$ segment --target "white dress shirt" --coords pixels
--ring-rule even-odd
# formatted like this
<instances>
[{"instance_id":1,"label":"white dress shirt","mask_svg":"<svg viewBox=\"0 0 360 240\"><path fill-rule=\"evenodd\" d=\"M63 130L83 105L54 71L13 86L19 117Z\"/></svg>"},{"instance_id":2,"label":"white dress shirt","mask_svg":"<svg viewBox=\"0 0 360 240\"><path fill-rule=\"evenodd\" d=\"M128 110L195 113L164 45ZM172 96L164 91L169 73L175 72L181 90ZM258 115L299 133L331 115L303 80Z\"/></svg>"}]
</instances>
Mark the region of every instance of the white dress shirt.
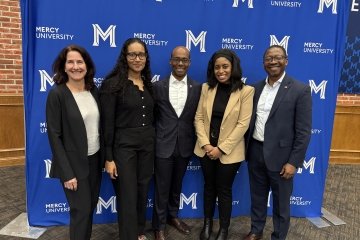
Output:
<instances>
[{"instance_id":1,"label":"white dress shirt","mask_svg":"<svg viewBox=\"0 0 360 240\"><path fill-rule=\"evenodd\" d=\"M270 113L272 107L276 96L282 81L285 75L285 71L280 79L273 84L273 86L271 86L268 82L268 77L265 79L266 83L260 96L257 107L256 112L256 116L255 127L253 135L253 138L257 140L262 142L264 141L265 125Z\"/></svg>"},{"instance_id":2,"label":"white dress shirt","mask_svg":"<svg viewBox=\"0 0 360 240\"><path fill-rule=\"evenodd\" d=\"M185 105L187 97L187 74L182 80L178 80L171 74L169 81L169 100L175 111L178 117L180 117Z\"/></svg>"}]
</instances>

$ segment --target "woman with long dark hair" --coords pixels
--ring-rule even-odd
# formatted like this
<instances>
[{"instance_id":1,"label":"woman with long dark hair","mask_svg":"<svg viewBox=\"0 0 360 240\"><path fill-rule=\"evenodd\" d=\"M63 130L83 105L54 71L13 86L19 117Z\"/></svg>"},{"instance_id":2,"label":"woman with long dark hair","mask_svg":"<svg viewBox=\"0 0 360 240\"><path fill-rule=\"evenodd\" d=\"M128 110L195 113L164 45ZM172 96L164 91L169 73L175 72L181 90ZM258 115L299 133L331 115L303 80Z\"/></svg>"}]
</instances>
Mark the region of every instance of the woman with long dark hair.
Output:
<instances>
[{"instance_id":1,"label":"woman with long dark hair","mask_svg":"<svg viewBox=\"0 0 360 240\"><path fill-rule=\"evenodd\" d=\"M153 113L154 103L152 95L152 90L150 64L150 60L147 48L144 42L137 38L130 38L124 43L116 64L112 71L105 79L102 85L100 98L102 109L103 118L102 125L104 130L105 142L105 168L112 179L117 198L117 203L119 234L120 239L133 240L137 239L142 240L146 239L144 232L146 217L146 209L148 186L153 174L154 156L154 145L155 131L153 125Z\"/></svg>"},{"instance_id":2,"label":"woman with long dark hair","mask_svg":"<svg viewBox=\"0 0 360 240\"><path fill-rule=\"evenodd\" d=\"M200 159L204 180L204 226L200 234L200 240L209 240L212 232L213 219L216 202L216 198L218 198L218 204L220 227L216 239L221 240L227 239L232 209L232 185L238 169L241 163L245 158L245 146L244 135L248 128L252 111L253 103L254 87L246 86L242 81L242 70L240 66L240 60L236 54L232 51L227 49L221 49L213 54L208 64L207 75L207 82L203 84L201 95L197 110L195 117L195 126L197 137L197 142L195 146L195 153Z\"/></svg>"}]
</instances>

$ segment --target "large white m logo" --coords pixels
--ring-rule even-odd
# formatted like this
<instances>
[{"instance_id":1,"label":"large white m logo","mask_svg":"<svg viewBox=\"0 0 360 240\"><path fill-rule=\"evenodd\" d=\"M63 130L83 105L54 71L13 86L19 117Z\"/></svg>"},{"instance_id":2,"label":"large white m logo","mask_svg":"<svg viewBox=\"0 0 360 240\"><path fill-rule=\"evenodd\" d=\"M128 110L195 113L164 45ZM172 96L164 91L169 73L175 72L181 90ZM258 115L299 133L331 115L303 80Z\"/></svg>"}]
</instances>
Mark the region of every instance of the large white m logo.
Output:
<instances>
[{"instance_id":1,"label":"large white m logo","mask_svg":"<svg viewBox=\"0 0 360 240\"><path fill-rule=\"evenodd\" d=\"M326 95L325 97L326 87L327 82L328 81L324 80L318 85L316 85L314 80L309 80L309 84L311 88L311 92L313 92L318 93L320 90L320 99L325 99Z\"/></svg>"},{"instance_id":2,"label":"large white m logo","mask_svg":"<svg viewBox=\"0 0 360 240\"><path fill-rule=\"evenodd\" d=\"M319 13L323 13L324 7L324 3L327 8L329 8L332 4L332 14L337 14L337 0L320 0L319 3L319 7L317 12Z\"/></svg>"},{"instance_id":3,"label":"large white m logo","mask_svg":"<svg viewBox=\"0 0 360 240\"><path fill-rule=\"evenodd\" d=\"M182 209L183 209L184 203L184 201L186 205L189 205L191 202L192 209L197 209L197 205L196 203L197 201L196 196L197 198L197 193L195 193L191 194L189 198L185 198L187 197L182 193L181 192L180 199L180 204L179 208Z\"/></svg>"},{"instance_id":4,"label":"large white m logo","mask_svg":"<svg viewBox=\"0 0 360 240\"><path fill-rule=\"evenodd\" d=\"M298 169L297 173L301 174L303 170L303 169L304 168L307 169L309 168L309 172L310 174L314 174L314 170L315 166L316 157L312 157L308 162L304 161L303 166L303 168Z\"/></svg>"},{"instance_id":5,"label":"large white m logo","mask_svg":"<svg viewBox=\"0 0 360 240\"><path fill-rule=\"evenodd\" d=\"M232 7L238 7L239 3L239 0L234 0ZM253 0L248 0L248 8L253 8ZM247 0L242 0L240 1L244 2Z\"/></svg>"},{"instance_id":6,"label":"large white m logo","mask_svg":"<svg viewBox=\"0 0 360 240\"><path fill-rule=\"evenodd\" d=\"M195 47L196 46L200 43L200 52L206 52L205 47L205 43L206 39L205 39L207 32L208 31L203 31L196 37L194 36L191 30L185 30L186 32L186 46L190 51L191 49L191 43L193 43Z\"/></svg>"},{"instance_id":7,"label":"large white m logo","mask_svg":"<svg viewBox=\"0 0 360 240\"><path fill-rule=\"evenodd\" d=\"M41 79L40 92L46 92L47 86L46 88L46 83L49 83L51 87L52 86L54 85L54 82L52 78L45 70L39 70L40 75Z\"/></svg>"},{"instance_id":8,"label":"large white m logo","mask_svg":"<svg viewBox=\"0 0 360 240\"><path fill-rule=\"evenodd\" d=\"M275 45L279 45L283 47L286 51L287 53L288 44L290 36L286 36L280 41L279 42L275 35L270 35L270 46Z\"/></svg>"},{"instance_id":9,"label":"large white m logo","mask_svg":"<svg viewBox=\"0 0 360 240\"><path fill-rule=\"evenodd\" d=\"M45 169L46 173L45 178L50 178L50 175L49 177L52 161L50 159L46 159L44 160L45 164Z\"/></svg>"},{"instance_id":10,"label":"large white m logo","mask_svg":"<svg viewBox=\"0 0 360 240\"><path fill-rule=\"evenodd\" d=\"M96 210L96 214L101 214L102 212L102 208L109 209L107 208L111 207L111 211L112 213L116 213L116 196L111 196L109 200L107 202L100 197L99 198Z\"/></svg>"},{"instance_id":11,"label":"large white m logo","mask_svg":"<svg viewBox=\"0 0 360 240\"><path fill-rule=\"evenodd\" d=\"M104 32L100 27L98 24L92 24L94 32L94 37L93 46L99 46L99 37L101 37L105 42L108 37L110 40L110 47L116 47L115 38L115 31L116 25L110 25L106 31Z\"/></svg>"}]
</instances>

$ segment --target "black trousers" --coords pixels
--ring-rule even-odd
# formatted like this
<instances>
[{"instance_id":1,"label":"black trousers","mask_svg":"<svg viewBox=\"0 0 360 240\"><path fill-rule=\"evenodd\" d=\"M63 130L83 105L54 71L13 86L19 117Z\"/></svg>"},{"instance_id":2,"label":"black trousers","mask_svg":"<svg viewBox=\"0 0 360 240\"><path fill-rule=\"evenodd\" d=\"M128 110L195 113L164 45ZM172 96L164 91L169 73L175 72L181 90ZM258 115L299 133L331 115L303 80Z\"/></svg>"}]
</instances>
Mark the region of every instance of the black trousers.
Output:
<instances>
[{"instance_id":1,"label":"black trousers","mask_svg":"<svg viewBox=\"0 0 360 240\"><path fill-rule=\"evenodd\" d=\"M93 212L98 202L100 188L101 182L101 172L102 168L101 166L99 152L93 155L88 156L89 168L89 174L87 178L81 179L77 179L77 191L73 191L65 188L63 184L64 191L68 202L70 207L70 240L90 240L92 230Z\"/></svg>"},{"instance_id":2,"label":"black trousers","mask_svg":"<svg viewBox=\"0 0 360 240\"><path fill-rule=\"evenodd\" d=\"M274 230L271 237L272 240L282 240L286 239L290 223L290 198L293 188L293 178L289 179L282 178L279 171L273 172L268 170L264 161L263 152L263 144L257 141L252 139L249 146L249 152L248 167L250 184L251 204L251 232L258 234L258 233L262 233L266 222L268 196L270 187L272 191L273 203L273 226Z\"/></svg>"},{"instance_id":3,"label":"black trousers","mask_svg":"<svg viewBox=\"0 0 360 240\"><path fill-rule=\"evenodd\" d=\"M146 214L147 198L149 183L153 175L154 161L154 143L155 129L151 126L137 128L121 129L116 130L114 153L115 162L117 167L118 177L113 183L117 199L118 224L119 228L119 238L122 240L137 240L138 236L144 234L146 219Z\"/></svg>"},{"instance_id":4,"label":"black trousers","mask_svg":"<svg viewBox=\"0 0 360 240\"><path fill-rule=\"evenodd\" d=\"M176 218L178 214L183 177L184 177L190 157L186 158L181 157L178 149L178 145L176 145L174 152L169 158L155 158L155 202L154 206L153 213L152 225L154 230L164 230L166 225L167 219L172 218Z\"/></svg>"},{"instance_id":5,"label":"black trousers","mask_svg":"<svg viewBox=\"0 0 360 240\"><path fill-rule=\"evenodd\" d=\"M216 201L216 196L218 199L218 205L220 225L221 228L228 228L230 224L230 221L232 209L232 186L237 172L242 162L230 164L222 164L219 159L215 160L212 160L205 156L200 161L204 178L204 212L205 218L213 218L214 214L215 207Z\"/></svg>"}]
</instances>

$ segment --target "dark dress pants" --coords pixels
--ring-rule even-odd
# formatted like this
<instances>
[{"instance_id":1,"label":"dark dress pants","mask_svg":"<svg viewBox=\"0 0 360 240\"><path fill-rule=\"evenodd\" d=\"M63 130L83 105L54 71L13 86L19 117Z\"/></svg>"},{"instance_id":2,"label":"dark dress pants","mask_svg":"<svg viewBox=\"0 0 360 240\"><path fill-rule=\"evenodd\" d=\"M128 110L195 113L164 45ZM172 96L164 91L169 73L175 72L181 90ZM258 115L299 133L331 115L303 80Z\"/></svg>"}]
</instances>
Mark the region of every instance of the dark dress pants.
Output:
<instances>
[{"instance_id":1,"label":"dark dress pants","mask_svg":"<svg viewBox=\"0 0 360 240\"><path fill-rule=\"evenodd\" d=\"M153 212L153 219L152 224L154 230L164 230L166 225L167 219L173 218L177 218L178 214L183 177L184 177L190 157L186 158L181 157L178 148L177 143L174 152L169 158L155 158L155 202Z\"/></svg>"},{"instance_id":2,"label":"dark dress pants","mask_svg":"<svg viewBox=\"0 0 360 240\"><path fill-rule=\"evenodd\" d=\"M118 223L119 229L119 238L122 240L137 240L138 236L144 234L146 219L147 196L148 192L149 184L153 174L154 162L154 141L155 131L151 125L146 127L119 129L116 131L114 151L114 156L117 168L118 177L113 183L117 198Z\"/></svg>"},{"instance_id":3,"label":"dark dress pants","mask_svg":"<svg viewBox=\"0 0 360 240\"><path fill-rule=\"evenodd\" d=\"M249 156L248 167L250 184L251 202L251 232L257 234L262 233L266 222L268 198L270 187L272 191L273 203L273 226L274 230L271 237L272 240L278 239L285 240L290 224L290 198L293 187L293 178L289 179L282 178L279 171L274 172L268 170L264 161L263 152L263 144L260 142L252 139L249 148Z\"/></svg>"},{"instance_id":4,"label":"dark dress pants","mask_svg":"<svg viewBox=\"0 0 360 240\"><path fill-rule=\"evenodd\" d=\"M215 207L216 201L216 197L218 197L218 205L220 225L221 228L228 228L230 224L230 221L232 209L232 187L237 171L241 164L241 162L230 164L222 164L219 159L212 160L206 156L200 159L200 161L204 178L204 212L205 218L213 218L214 214Z\"/></svg>"},{"instance_id":5,"label":"dark dress pants","mask_svg":"<svg viewBox=\"0 0 360 240\"><path fill-rule=\"evenodd\" d=\"M88 156L89 164L89 174L87 178L81 179L77 179L77 184L78 186L76 192L65 188L63 184L64 191L68 202L70 207L70 240L90 240L92 230L93 212L96 206L98 201L101 182L101 170L102 170L100 161L99 152L93 155Z\"/></svg>"}]
</instances>

